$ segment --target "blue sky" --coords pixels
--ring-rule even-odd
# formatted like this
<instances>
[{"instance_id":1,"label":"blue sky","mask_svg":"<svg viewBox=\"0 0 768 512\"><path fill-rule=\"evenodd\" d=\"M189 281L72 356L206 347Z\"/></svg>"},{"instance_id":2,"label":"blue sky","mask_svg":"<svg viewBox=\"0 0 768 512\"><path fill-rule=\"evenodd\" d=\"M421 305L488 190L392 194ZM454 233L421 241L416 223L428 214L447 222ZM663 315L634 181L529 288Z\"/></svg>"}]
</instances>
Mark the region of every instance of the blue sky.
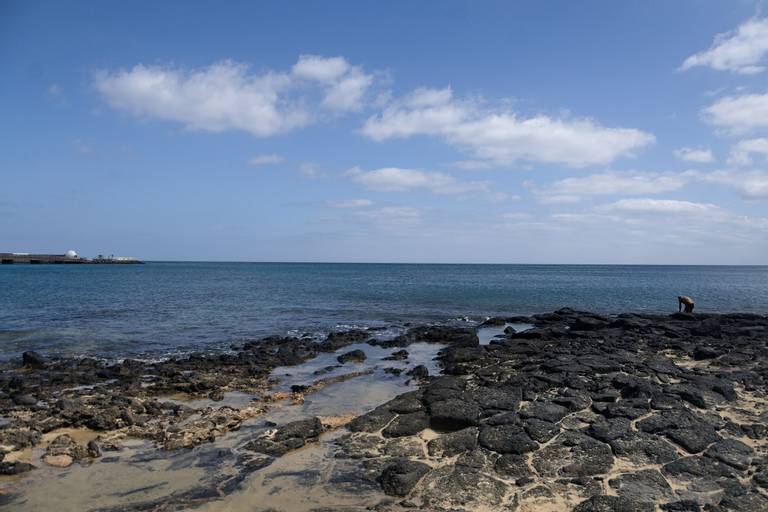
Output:
<instances>
[{"instance_id":1,"label":"blue sky","mask_svg":"<svg viewBox=\"0 0 768 512\"><path fill-rule=\"evenodd\" d=\"M768 21L755 1L555 2L241 2L5 2L0 7L0 251L113 253L153 260L768 264Z\"/></svg>"}]
</instances>

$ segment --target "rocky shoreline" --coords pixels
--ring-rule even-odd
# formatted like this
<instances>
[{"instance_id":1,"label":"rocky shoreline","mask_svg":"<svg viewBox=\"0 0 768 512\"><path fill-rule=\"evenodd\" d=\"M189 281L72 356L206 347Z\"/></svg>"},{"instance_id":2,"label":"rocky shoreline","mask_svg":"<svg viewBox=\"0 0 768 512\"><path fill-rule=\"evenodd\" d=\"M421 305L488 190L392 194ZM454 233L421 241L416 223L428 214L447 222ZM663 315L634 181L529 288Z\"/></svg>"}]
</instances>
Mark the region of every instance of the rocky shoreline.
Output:
<instances>
[{"instance_id":1,"label":"rocky shoreline","mask_svg":"<svg viewBox=\"0 0 768 512\"><path fill-rule=\"evenodd\" d=\"M0 374L0 472L8 484L0 497L0 504L23 504L14 489L43 465L59 468L98 464L117 456L128 439L143 439L162 452L192 453L207 471L204 485L150 499L122 499L120 505L99 510L178 510L210 506L247 491L244 482L321 442L333 464L323 478L347 498L313 510L560 511L766 511L768 503L768 317L751 314L600 315L563 308L547 315L489 319L481 328L527 322L534 328L519 332L509 327L487 345L481 345L475 328L420 326L390 340L378 340L367 329L332 333L322 343L308 338L273 337L246 343L225 354L200 354L159 362L126 361L111 363L93 359L46 360L32 352ZM358 417L313 416L264 426L225 450L218 445L283 403L299 404L321 390L349 386L374 371L360 366L368 357L366 346L388 351L380 363L385 374L412 380L410 390ZM311 378L283 390L272 373L278 367L296 367L325 354L335 363L314 371ZM419 343L435 344L442 375L431 375L426 366L409 359L409 347ZM240 405L217 404L234 392L247 397ZM290 506L258 509L254 510L298 510ZM39 461L29 457L33 449L40 454ZM205 450L219 446L215 457Z\"/></svg>"}]
</instances>

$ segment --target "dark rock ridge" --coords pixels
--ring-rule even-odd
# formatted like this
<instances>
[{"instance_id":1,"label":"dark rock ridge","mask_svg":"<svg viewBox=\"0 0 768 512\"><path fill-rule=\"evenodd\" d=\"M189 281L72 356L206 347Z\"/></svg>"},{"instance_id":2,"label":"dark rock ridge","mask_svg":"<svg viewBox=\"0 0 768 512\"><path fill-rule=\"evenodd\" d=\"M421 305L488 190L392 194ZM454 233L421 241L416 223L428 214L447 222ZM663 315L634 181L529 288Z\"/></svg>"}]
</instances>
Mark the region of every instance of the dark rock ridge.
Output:
<instances>
[{"instance_id":1,"label":"dark rock ridge","mask_svg":"<svg viewBox=\"0 0 768 512\"><path fill-rule=\"evenodd\" d=\"M749 314L674 314L669 316L626 314L610 317L563 308L552 313L514 319L536 326L521 333L511 330L486 346L479 346L465 330L413 330L389 344L404 347L405 339L438 341L442 336L447 346L440 354L444 375L427 379L418 390L398 397L349 423L351 433L340 442L341 456L358 457L361 440L366 440L366 454L382 458L386 442L417 440L425 447L407 460L428 465L428 472L399 460L381 468L379 480L386 493L407 497L402 506L425 510L449 511L482 509L499 510L650 511L657 510L768 511L768 317ZM507 318L487 320L487 325L503 325ZM397 505L381 510L402 510Z\"/></svg>"},{"instance_id":2,"label":"dark rock ridge","mask_svg":"<svg viewBox=\"0 0 768 512\"><path fill-rule=\"evenodd\" d=\"M404 347L416 342L439 343L455 347L466 346L472 347L479 345L479 339L475 330L471 328L460 328L444 326L420 326L408 330L405 334L400 335L391 340L377 342L382 346L387 347Z\"/></svg>"},{"instance_id":3,"label":"dark rock ridge","mask_svg":"<svg viewBox=\"0 0 768 512\"><path fill-rule=\"evenodd\" d=\"M18 366L8 365L0 374L0 415L11 420L0 426L0 445L17 451L39 442L43 434L62 428L87 428L104 433L120 430L132 436L149 438L170 449L184 447L210 441L229 430L237 428L244 419L264 411L266 407L253 407L245 412L226 407L202 412L203 418L196 423L209 431L198 435L173 427L187 421L197 411L176 402L165 401L161 397L179 394L190 397L207 397L215 401L222 399L225 391L241 391L253 394L265 403L269 402L269 374L275 367L297 365L326 352L333 352L346 346L368 340L371 334L366 329L331 333L325 340L318 342L310 338L270 337L245 343L228 354L193 353L188 356L155 362L126 359L118 363L91 358L46 359L34 352L25 352ZM5 472L18 471L25 465L7 465ZM353 350L347 358L365 358Z\"/></svg>"}]
</instances>

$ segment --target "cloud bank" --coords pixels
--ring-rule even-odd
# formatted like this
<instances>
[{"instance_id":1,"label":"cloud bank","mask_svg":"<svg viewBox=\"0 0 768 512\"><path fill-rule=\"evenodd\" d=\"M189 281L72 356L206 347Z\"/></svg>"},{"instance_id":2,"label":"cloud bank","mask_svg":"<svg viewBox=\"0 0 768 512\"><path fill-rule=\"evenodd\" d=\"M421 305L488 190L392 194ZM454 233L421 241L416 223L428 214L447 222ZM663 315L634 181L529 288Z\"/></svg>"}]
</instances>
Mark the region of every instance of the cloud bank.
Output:
<instances>
[{"instance_id":1,"label":"cloud bank","mask_svg":"<svg viewBox=\"0 0 768 512\"><path fill-rule=\"evenodd\" d=\"M561 203L576 202L586 197L608 195L634 195L657 194L678 190L687 184L691 177L690 173L631 172L607 172L594 174L584 177L575 177L562 179L554 182L546 188L537 188L528 182L528 186L541 201L547 203Z\"/></svg>"},{"instance_id":2,"label":"cloud bank","mask_svg":"<svg viewBox=\"0 0 768 512\"><path fill-rule=\"evenodd\" d=\"M526 118L506 109L488 110L472 101L454 99L451 88L439 89L421 88L387 106L382 112L367 119L361 133L374 140L379 141L423 135L440 137L449 143L467 151L482 162L497 165L513 164L519 161L580 167L609 163L622 156L627 156L656 140L653 135L636 129L605 127L590 119L564 119L541 115Z\"/></svg>"},{"instance_id":3,"label":"cloud bank","mask_svg":"<svg viewBox=\"0 0 768 512\"><path fill-rule=\"evenodd\" d=\"M683 147L673 151L676 158L685 161L697 163L710 163L714 161L714 157L711 150L707 148L699 148Z\"/></svg>"},{"instance_id":4,"label":"cloud bank","mask_svg":"<svg viewBox=\"0 0 768 512\"><path fill-rule=\"evenodd\" d=\"M753 154L761 154L764 160L768 155L768 138L754 138L740 141L731 148L728 159L730 165L742 166L751 165L753 162Z\"/></svg>"},{"instance_id":5,"label":"cloud bank","mask_svg":"<svg viewBox=\"0 0 768 512\"><path fill-rule=\"evenodd\" d=\"M370 190L382 192L400 192L418 190L425 190L436 194L453 195L479 193L491 193L490 183L485 181L463 181L445 173L393 167L383 168L367 171L355 167L345 173L355 182Z\"/></svg>"},{"instance_id":6,"label":"cloud bank","mask_svg":"<svg viewBox=\"0 0 768 512\"><path fill-rule=\"evenodd\" d=\"M729 71L741 74L756 74L765 70L764 58L768 52L768 19L762 18L753 18L742 24L734 31L717 35L709 49L689 56L681 66L681 70L687 70L694 67L703 66L722 71Z\"/></svg>"},{"instance_id":7,"label":"cloud bank","mask_svg":"<svg viewBox=\"0 0 768 512\"><path fill-rule=\"evenodd\" d=\"M735 134L748 132L760 128L768 127L768 94L747 94L745 95L724 97L703 110L704 120L716 127Z\"/></svg>"},{"instance_id":8,"label":"cloud bank","mask_svg":"<svg viewBox=\"0 0 768 512\"><path fill-rule=\"evenodd\" d=\"M709 216L711 213L720 211L719 206L709 203L704 203L666 199L654 199L643 198L639 199L623 199L599 208L600 211L609 212L637 213L660 214L694 214L698 215L703 214Z\"/></svg>"},{"instance_id":9,"label":"cloud bank","mask_svg":"<svg viewBox=\"0 0 768 512\"><path fill-rule=\"evenodd\" d=\"M342 57L324 57L312 55L302 55L290 72L267 71L253 74L247 65L229 60L222 61L203 68L189 70L171 67L137 65L128 70L102 71L95 75L94 86L112 107L136 116L180 123L188 129L215 132L231 130L244 131L258 137L267 137L287 132L310 124L325 114L340 114L362 108L365 95L373 83L373 76L367 74L358 66L351 65ZM320 94L320 99L314 104L301 95Z\"/></svg>"}]
</instances>

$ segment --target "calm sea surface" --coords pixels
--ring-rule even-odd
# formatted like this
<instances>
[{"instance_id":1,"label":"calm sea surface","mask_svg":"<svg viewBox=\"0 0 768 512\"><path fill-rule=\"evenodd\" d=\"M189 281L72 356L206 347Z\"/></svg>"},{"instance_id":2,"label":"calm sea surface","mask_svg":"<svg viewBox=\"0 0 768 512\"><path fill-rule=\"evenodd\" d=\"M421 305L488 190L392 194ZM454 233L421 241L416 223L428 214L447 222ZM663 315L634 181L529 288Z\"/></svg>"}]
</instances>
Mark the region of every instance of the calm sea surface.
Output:
<instances>
[{"instance_id":1,"label":"calm sea surface","mask_svg":"<svg viewBox=\"0 0 768 512\"><path fill-rule=\"evenodd\" d=\"M676 295L685 294L695 297L697 312L743 311L768 313L768 266L634 266L333 264L225 263L155 263L142 265L0 266L0 360L32 348L50 354L76 354L118 357L129 355L160 355L202 348L224 348L241 340L273 334L320 333L351 326L378 326L396 330L408 322L437 322L480 321L489 315L542 313L565 306L605 313L629 311L668 312L677 311Z\"/></svg>"}]
</instances>

